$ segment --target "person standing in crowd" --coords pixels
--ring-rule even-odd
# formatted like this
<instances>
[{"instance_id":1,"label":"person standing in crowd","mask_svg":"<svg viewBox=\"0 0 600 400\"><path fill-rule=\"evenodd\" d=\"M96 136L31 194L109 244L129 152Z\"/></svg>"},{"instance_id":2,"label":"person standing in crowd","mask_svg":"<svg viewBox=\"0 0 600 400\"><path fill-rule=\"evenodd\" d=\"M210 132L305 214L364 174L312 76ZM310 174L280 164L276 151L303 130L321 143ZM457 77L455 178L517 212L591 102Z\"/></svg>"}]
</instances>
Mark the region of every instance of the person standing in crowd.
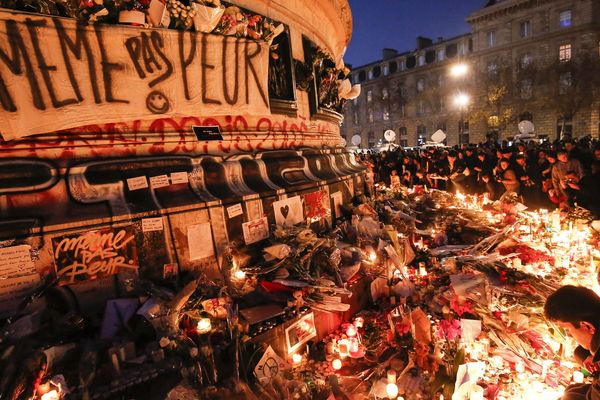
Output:
<instances>
[{"instance_id":1,"label":"person standing in crowd","mask_svg":"<svg viewBox=\"0 0 600 400\"><path fill-rule=\"evenodd\" d=\"M575 171L567 171L563 185L568 195L570 206L580 206L587 209L596 217L600 217L600 162L594 162L591 167L591 174L585 175L581 180Z\"/></svg>"},{"instance_id":2,"label":"person standing in crowd","mask_svg":"<svg viewBox=\"0 0 600 400\"><path fill-rule=\"evenodd\" d=\"M580 180L583 176L583 169L579 160L569 158L568 152L564 149L557 150L557 163L553 166L551 176L553 189L556 195L568 199L568 194L563 183L562 185L560 181L564 181L567 172L571 171L579 176Z\"/></svg>"},{"instance_id":3,"label":"person standing in crowd","mask_svg":"<svg viewBox=\"0 0 600 400\"><path fill-rule=\"evenodd\" d=\"M574 350L574 355L578 362L590 372L597 372L600 359L600 297L590 289L579 286L568 285L560 288L550 295L545 302L544 309L545 316L567 332L580 345ZM596 373L591 384L574 384L566 388L562 400L600 400L600 381Z\"/></svg>"},{"instance_id":4,"label":"person standing in crowd","mask_svg":"<svg viewBox=\"0 0 600 400\"><path fill-rule=\"evenodd\" d=\"M511 164L508 158L501 158L499 168L497 175L497 182L503 184L505 190L505 194L514 193L519 195L520 183L518 179L517 175L511 166Z\"/></svg>"}]
</instances>

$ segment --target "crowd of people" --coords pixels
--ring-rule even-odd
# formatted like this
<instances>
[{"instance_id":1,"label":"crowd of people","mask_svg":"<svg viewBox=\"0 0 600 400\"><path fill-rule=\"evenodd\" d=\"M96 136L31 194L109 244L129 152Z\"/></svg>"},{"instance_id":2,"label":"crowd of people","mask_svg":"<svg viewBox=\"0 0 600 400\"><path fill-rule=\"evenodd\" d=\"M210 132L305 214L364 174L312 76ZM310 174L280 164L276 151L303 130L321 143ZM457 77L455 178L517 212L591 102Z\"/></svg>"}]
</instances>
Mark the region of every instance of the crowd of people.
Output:
<instances>
[{"instance_id":1,"label":"crowd of people","mask_svg":"<svg viewBox=\"0 0 600 400\"><path fill-rule=\"evenodd\" d=\"M567 209L579 206L588 209L596 217L600 216L600 144L597 140L587 137L578 140L568 139L551 143L540 144L533 141L513 145L489 143L450 148L441 147L393 150L377 153L370 151L358 154L358 158L367 168L367 182L370 187L379 182L389 186L404 185L410 187L422 185L432 188L470 194L488 193L491 200L496 200L509 193L515 193L527 207L551 209L557 207Z\"/></svg>"}]
</instances>

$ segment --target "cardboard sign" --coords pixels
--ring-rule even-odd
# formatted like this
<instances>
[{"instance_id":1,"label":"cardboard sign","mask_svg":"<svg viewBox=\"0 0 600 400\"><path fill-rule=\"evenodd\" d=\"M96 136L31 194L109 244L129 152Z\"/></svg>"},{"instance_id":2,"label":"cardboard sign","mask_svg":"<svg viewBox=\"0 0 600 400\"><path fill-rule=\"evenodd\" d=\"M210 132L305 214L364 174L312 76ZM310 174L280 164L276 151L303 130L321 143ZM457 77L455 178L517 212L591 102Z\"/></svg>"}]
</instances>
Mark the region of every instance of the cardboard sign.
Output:
<instances>
[{"instance_id":1,"label":"cardboard sign","mask_svg":"<svg viewBox=\"0 0 600 400\"><path fill-rule=\"evenodd\" d=\"M256 220L248 222L242 224L243 233L245 244L248 245L269 238L269 228L268 221L267 217L263 217Z\"/></svg>"},{"instance_id":2,"label":"cardboard sign","mask_svg":"<svg viewBox=\"0 0 600 400\"><path fill-rule=\"evenodd\" d=\"M285 331L286 342L288 350L288 354L292 354L308 341L317 336L314 318L314 313L310 313L305 315L288 327Z\"/></svg>"},{"instance_id":3,"label":"cardboard sign","mask_svg":"<svg viewBox=\"0 0 600 400\"><path fill-rule=\"evenodd\" d=\"M138 269L137 251L134 233L130 227L113 230L109 229L90 231L58 237L52 239L54 261L58 278L58 285L66 285L105 277L116 274L122 271L128 271L137 273Z\"/></svg>"},{"instance_id":4,"label":"cardboard sign","mask_svg":"<svg viewBox=\"0 0 600 400\"><path fill-rule=\"evenodd\" d=\"M223 140L223 138L219 126L201 126L193 125L192 128L194 133L199 141Z\"/></svg>"},{"instance_id":5,"label":"cardboard sign","mask_svg":"<svg viewBox=\"0 0 600 400\"><path fill-rule=\"evenodd\" d=\"M287 363L280 357L276 353L270 345L267 349L257 364L254 370L255 375L261 384L266 384L272 380L276 376L280 374L283 370L287 369Z\"/></svg>"},{"instance_id":6,"label":"cardboard sign","mask_svg":"<svg viewBox=\"0 0 600 400\"><path fill-rule=\"evenodd\" d=\"M273 203L276 224L280 226L291 226L304 221L302 202L300 196L295 196L289 198L277 201Z\"/></svg>"},{"instance_id":7,"label":"cardboard sign","mask_svg":"<svg viewBox=\"0 0 600 400\"><path fill-rule=\"evenodd\" d=\"M236 115L269 115L268 75L269 67L269 44L263 41L226 36L165 29L143 29L126 26L97 24L83 25L74 19L5 11L0 11L0 51L11 56L0 62L0 72L5 88L0 107L0 132L7 141L29 135L59 131L71 128L165 117ZM40 72L38 66L48 66L50 73ZM19 42L19 52L13 54L14 46ZM35 35L31 30L35 25Z\"/></svg>"}]
</instances>

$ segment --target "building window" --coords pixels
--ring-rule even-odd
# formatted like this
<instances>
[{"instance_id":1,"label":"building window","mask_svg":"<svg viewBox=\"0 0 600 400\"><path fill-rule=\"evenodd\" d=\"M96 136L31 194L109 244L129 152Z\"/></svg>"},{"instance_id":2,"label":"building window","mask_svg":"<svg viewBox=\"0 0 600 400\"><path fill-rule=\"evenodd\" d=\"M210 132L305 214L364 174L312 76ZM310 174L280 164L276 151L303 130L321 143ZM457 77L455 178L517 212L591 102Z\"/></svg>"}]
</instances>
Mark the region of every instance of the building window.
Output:
<instances>
[{"instance_id":1,"label":"building window","mask_svg":"<svg viewBox=\"0 0 600 400\"><path fill-rule=\"evenodd\" d=\"M364 70L359 72L358 77L359 82L362 82L366 80L366 73Z\"/></svg>"},{"instance_id":2,"label":"building window","mask_svg":"<svg viewBox=\"0 0 600 400\"><path fill-rule=\"evenodd\" d=\"M442 87L443 85L443 76L442 74L438 74L437 77L437 83L438 87Z\"/></svg>"},{"instance_id":3,"label":"building window","mask_svg":"<svg viewBox=\"0 0 600 400\"><path fill-rule=\"evenodd\" d=\"M486 44L487 42L487 47L491 47L495 46L496 42L496 36L495 31L490 31L488 32L487 33L487 37Z\"/></svg>"},{"instance_id":4,"label":"building window","mask_svg":"<svg viewBox=\"0 0 600 400\"><path fill-rule=\"evenodd\" d=\"M419 78L417 81L417 91L420 92L424 91L425 87L425 82L424 78Z\"/></svg>"},{"instance_id":5,"label":"building window","mask_svg":"<svg viewBox=\"0 0 600 400\"><path fill-rule=\"evenodd\" d=\"M519 122L526 121L534 122L533 121L533 114L530 112L525 112L519 115Z\"/></svg>"},{"instance_id":6,"label":"building window","mask_svg":"<svg viewBox=\"0 0 600 400\"><path fill-rule=\"evenodd\" d=\"M572 25L572 17L571 10L565 10L560 13L559 18L559 26L562 27L571 27Z\"/></svg>"},{"instance_id":7,"label":"building window","mask_svg":"<svg viewBox=\"0 0 600 400\"><path fill-rule=\"evenodd\" d=\"M368 73L368 79L371 80L373 79L373 70L369 70Z\"/></svg>"},{"instance_id":8,"label":"building window","mask_svg":"<svg viewBox=\"0 0 600 400\"><path fill-rule=\"evenodd\" d=\"M447 127L445 122L440 122L442 123L438 123L437 128L439 130L443 130L441 131L446 132L446 129Z\"/></svg>"},{"instance_id":9,"label":"building window","mask_svg":"<svg viewBox=\"0 0 600 400\"><path fill-rule=\"evenodd\" d=\"M372 90L368 90L367 93L367 103L371 103L372 101Z\"/></svg>"},{"instance_id":10,"label":"building window","mask_svg":"<svg viewBox=\"0 0 600 400\"><path fill-rule=\"evenodd\" d=\"M373 123L374 118L373 117L373 111L372 109L368 109L368 121L369 123Z\"/></svg>"},{"instance_id":11,"label":"building window","mask_svg":"<svg viewBox=\"0 0 600 400\"><path fill-rule=\"evenodd\" d=\"M438 61L442 61L444 60L445 52L443 48L439 49L438 48L437 55L437 59Z\"/></svg>"},{"instance_id":12,"label":"building window","mask_svg":"<svg viewBox=\"0 0 600 400\"><path fill-rule=\"evenodd\" d=\"M389 95L388 89L387 87L383 87L382 90L382 99L384 100L388 99Z\"/></svg>"},{"instance_id":13,"label":"building window","mask_svg":"<svg viewBox=\"0 0 600 400\"><path fill-rule=\"evenodd\" d=\"M526 38L530 36L531 36L531 22L529 21L524 21L520 23L520 37L522 38Z\"/></svg>"},{"instance_id":14,"label":"building window","mask_svg":"<svg viewBox=\"0 0 600 400\"><path fill-rule=\"evenodd\" d=\"M417 144L420 146L425 144L426 140L426 127L423 125L418 125L417 128Z\"/></svg>"},{"instance_id":15,"label":"building window","mask_svg":"<svg viewBox=\"0 0 600 400\"><path fill-rule=\"evenodd\" d=\"M454 43L447 46L446 45L445 54L446 58L452 58L456 56L457 54L457 45Z\"/></svg>"},{"instance_id":16,"label":"building window","mask_svg":"<svg viewBox=\"0 0 600 400\"><path fill-rule=\"evenodd\" d=\"M470 142L469 139L469 122L467 121L461 120L458 127L459 133L459 144L467 144Z\"/></svg>"},{"instance_id":17,"label":"building window","mask_svg":"<svg viewBox=\"0 0 600 400\"><path fill-rule=\"evenodd\" d=\"M571 87L572 85L572 76L571 72L565 72L560 75L559 80L559 94L563 95L567 93Z\"/></svg>"},{"instance_id":18,"label":"building window","mask_svg":"<svg viewBox=\"0 0 600 400\"><path fill-rule=\"evenodd\" d=\"M405 60L401 60L399 63L399 69L400 71L404 71L406 68L406 62Z\"/></svg>"},{"instance_id":19,"label":"building window","mask_svg":"<svg viewBox=\"0 0 600 400\"><path fill-rule=\"evenodd\" d=\"M463 42L461 42L460 44L459 42L458 52L459 56L461 56L466 55L468 51L467 52L468 47L467 43Z\"/></svg>"},{"instance_id":20,"label":"building window","mask_svg":"<svg viewBox=\"0 0 600 400\"><path fill-rule=\"evenodd\" d=\"M521 58L520 65L522 69L525 69L531 65L533 61L533 58L531 54L529 53L524 53Z\"/></svg>"},{"instance_id":21,"label":"building window","mask_svg":"<svg viewBox=\"0 0 600 400\"><path fill-rule=\"evenodd\" d=\"M434 50L430 50L432 51L427 51L425 55L425 62L428 64L435 62L436 56L436 54Z\"/></svg>"},{"instance_id":22,"label":"building window","mask_svg":"<svg viewBox=\"0 0 600 400\"><path fill-rule=\"evenodd\" d=\"M358 97L354 98L352 101L354 106L357 106L358 102Z\"/></svg>"},{"instance_id":23,"label":"building window","mask_svg":"<svg viewBox=\"0 0 600 400\"><path fill-rule=\"evenodd\" d=\"M559 61L562 62L567 62L571 60L571 44L564 44L559 46Z\"/></svg>"},{"instance_id":24,"label":"building window","mask_svg":"<svg viewBox=\"0 0 600 400\"><path fill-rule=\"evenodd\" d=\"M393 74L393 73L397 72L398 68L398 66L397 62L393 61L389 63L389 72Z\"/></svg>"},{"instance_id":25,"label":"building window","mask_svg":"<svg viewBox=\"0 0 600 400\"><path fill-rule=\"evenodd\" d=\"M354 122L355 125L359 125L359 114L357 110L354 110L353 116Z\"/></svg>"},{"instance_id":26,"label":"building window","mask_svg":"<svg viewBox=\"0 0 600 400\"><path fill-rule=\"evenodd\" d=\"M384 121L388 121L390 119L390 115L388 106L383 106L383 119Z\"/></svg>"},{"instance_id":27,"label":"building window","mask_svg":"<svg viewBox=\"0 0 600 400\"><path fill-rule=\"evenodd\" d=\"M419 55L418 58L418 66L422 66L425 65L425 55Z\"/></svg>"},{"instance_id":28,"label":"building window","mask_svg":"<svg viewBox=\"0 0 600 400\"><path fill-rule=\"evenodd\" d=\"M568 138L572 137L573 133L573 127L572 118L562 119L564 118L559 118L557 121L557 138L560 139Z\"/></svg>"},{"instance_id":29,"label":"building window","mask_svg":"<svg viewBox=\"0 0 600 400\"><path fill-rule=\"evenodd\" d=\"M408 145L408 141L407 128L405 127L400 127L399 130L399 135L400 139L399 142L401 147L407 147Z\"/></svg>"},{"instance_id":30,"label":"building window","mask_svg":"<svg viewBox=\"0 0 600 400\"><path fill-rule=\"evenodd\" d=\"M499 126L499 117L496 115L492 115L488 117L487 122L488 128L498 128Z\"/></svg>"},{"instance_id":31,"label":"building window","mask_svg":"<svg viewBox=\"0 0 600 400\"><path fill-rule=\"evenodd\" d=\"M426 105L424 101L423 100L419 100L416 114L417 116L421 116L425 114L426 112Z\"/></svg>"},{"instance_id":32,"label":"building window","mask_svg":"<svg viewBox=\"0 0 600 400\"><path fill-rule=\"evenodd\" d=\"M372 131L368 133L368 143L369 147L374 147L375 143L375 135L373 131Z\"/></svg>"},{"instance_id":33,"label":"building window","mask_svg":"<svg viewBox=\"0 0 600 400\"><path fill-rule=\"evenodd\" d=\"M408 56L405 61L406 70L407 69L411 69L415 67L416 65L416 57L414 56Z\"/></svg>"},{"instance_id":34,"label":"building window","mask_svg":"<svg viewBox=\"0 0 600 400\"><path fill-rule=\"evenodd\" d=\"M383 66L383 72L384 76L388 76L390 72L389 71L389 64L388 66L387 64Z\"/></svg>"},{"instance_id":35,"label":"building window","mask_svg":"<svg viewBox=\"0 0 600 400\"><path fill-rule=\"evenodd\" d=\"M487 71L489 75L497 75L498 71L498 67L497 63L492 61L493 62L488 62L487 67Z\"/></svg>"},{"instance_id":36,"label":"building window","mask_svg":"<svg viewBox=\"0 0 600 400\"><path fill-rule=\"evenodd\" d=\"M521 94L521 98L524 99L530 99L532 96L532 80L530 79L525 79L521 81L521 89L520 87Z\"/></svg>"},{"instance_id":37,"label":"building window","mask_svg":"<svg viewBox=\"0 0 600 400\"><path fill-rule=\"evenodd\" d=\"M373 68L373 78L377 78L381 76L381 67L379 66L377 66Z\"/></svg>"}]
</instances>

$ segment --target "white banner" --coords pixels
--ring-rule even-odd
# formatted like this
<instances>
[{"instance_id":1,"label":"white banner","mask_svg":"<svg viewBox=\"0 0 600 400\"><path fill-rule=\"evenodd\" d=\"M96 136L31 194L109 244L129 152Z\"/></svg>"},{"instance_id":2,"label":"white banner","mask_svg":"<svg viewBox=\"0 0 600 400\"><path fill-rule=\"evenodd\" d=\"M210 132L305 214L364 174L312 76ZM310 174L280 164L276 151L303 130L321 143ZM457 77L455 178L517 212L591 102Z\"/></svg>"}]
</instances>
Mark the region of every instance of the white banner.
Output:
<instances>
[{"instance_id":1,"label":"white banner","mask_svg":"<svg viewBox=\"0 0 600 400\"><path fill-rule=\"evenodd\" d=\"M118 25L78 25L75 20L40 15L16 14L0 10L0 134L7 140L34 134L45 133L87 125L159 117L164 113L170 116L209 116L234 114L269 114L268 89L268 45L264 42L217 35L162 29L148 29Z\"/></svg>"}]
</instances>

